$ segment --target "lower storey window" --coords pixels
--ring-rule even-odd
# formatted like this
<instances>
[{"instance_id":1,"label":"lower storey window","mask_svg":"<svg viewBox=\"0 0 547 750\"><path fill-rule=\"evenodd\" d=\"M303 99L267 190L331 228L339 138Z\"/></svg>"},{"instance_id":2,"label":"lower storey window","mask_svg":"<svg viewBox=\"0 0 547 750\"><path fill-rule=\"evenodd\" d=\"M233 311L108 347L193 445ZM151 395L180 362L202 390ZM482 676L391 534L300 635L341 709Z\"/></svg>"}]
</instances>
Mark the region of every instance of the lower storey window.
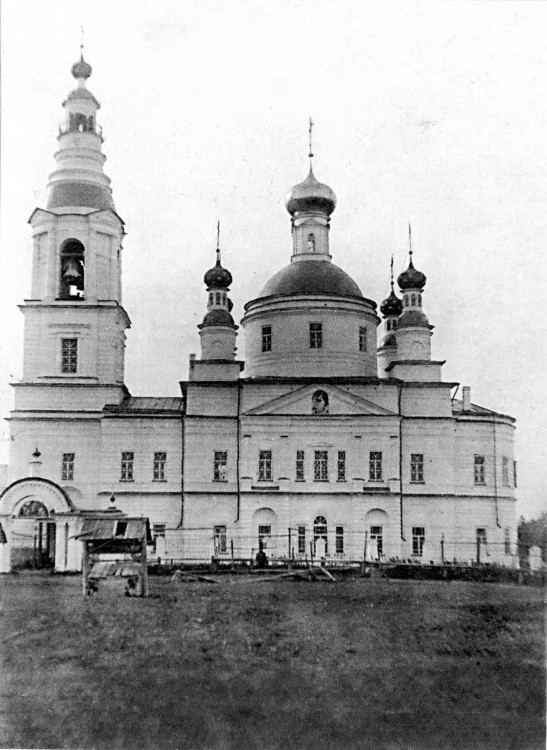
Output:
<instances>
[{"instance_id":1,"label":"lower storey window","mask_svg":"<svg viewBox=\"0 0 547 750\"><path fill-rule=\"evenodd\" d=\"M258 536L259 548L266 549L268 548L271 537L271 525L260 525L258 528Z\"/></svg>"},{"instance_id":2,"label":"lower storey window","mask_svg":"<svg viewBox=\"0 0 547 750\"><path fill-rule=\"evenodd\" d=\"M298 537L297 535L298 542L298 554L306 554L306 531L304 526L298 526Z\"/></svg>"},{"instance_id":3,"label":"lower storey window","mask_svg":"<svg viewBox=\"0 0 547 750\"><path fill-rule=\"evenodd\" d=\"M383 526L370 526L370 539L376 546L377 554L379 558L383 553Z\"/></svg>"},{"instance_id":4,"label":"lower storey window","mask_svg":"<svg viewBox=\"0 0 547 750\"><path fill-rule=\"evenodd\" d=\"M227 542L226 525L218 525L214 527L214 546L215 554L226 553L227 549Z\"/></svg>"},{"instance_id":5,"label":"lower storey window","mask_svg":"<svg viewBox=\"0 0 547 750\"><path fill-rule=\"evenodd\" d=\"M423 549L425 538L425 527L413 527L412 532L412 554L415 556L423 556Z\"/></svg>"},{"instance_id":6,"label":"lower storey window","mask_svg":"<svg viewBox=\"0 0 547 750\"><path fill-rule=\"evenodd\" d=\"M506 555L510 555L511 553L510 529L506 528L504 534L504 551Z\"/></svg>"},{"instance_id":7,"label":"lower storey window","mask_svg":"<svg viewBox=\"0 0 547 750\"><path fill-rule=\"evenodd\" d=\"M336 554L344 554L344 527L340 526L336 526L335 546Z\"/></svg>"}]
</instances>

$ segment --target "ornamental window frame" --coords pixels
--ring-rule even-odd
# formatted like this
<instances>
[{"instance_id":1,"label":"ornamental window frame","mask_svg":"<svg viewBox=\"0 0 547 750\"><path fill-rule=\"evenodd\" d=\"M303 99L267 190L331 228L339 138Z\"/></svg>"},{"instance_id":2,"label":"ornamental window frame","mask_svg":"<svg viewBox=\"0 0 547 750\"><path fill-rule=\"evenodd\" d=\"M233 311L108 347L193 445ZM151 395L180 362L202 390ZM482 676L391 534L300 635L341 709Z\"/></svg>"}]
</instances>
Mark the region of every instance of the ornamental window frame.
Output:
<instances>
[{"instance_id":1,"label":"ornamental window frame","mask_svg":"<svg viewBox=\"0 0 547 750\"><path fill-rule=\"evenodd\" d=\"M328 473L328 450L314 450L314 482L329 482Z\"/></svg>"},{"instance_id":2,"label":"ornamental window frame","mask_svg":"<svg viewBox=\"0 0 547 750\"><path fill-rule=\"evenodd\" d=\"M78 338L76 337L66 338L64 336L61 340L61 374L77 374L78 370Z\"/></svg>"}]
</instances>

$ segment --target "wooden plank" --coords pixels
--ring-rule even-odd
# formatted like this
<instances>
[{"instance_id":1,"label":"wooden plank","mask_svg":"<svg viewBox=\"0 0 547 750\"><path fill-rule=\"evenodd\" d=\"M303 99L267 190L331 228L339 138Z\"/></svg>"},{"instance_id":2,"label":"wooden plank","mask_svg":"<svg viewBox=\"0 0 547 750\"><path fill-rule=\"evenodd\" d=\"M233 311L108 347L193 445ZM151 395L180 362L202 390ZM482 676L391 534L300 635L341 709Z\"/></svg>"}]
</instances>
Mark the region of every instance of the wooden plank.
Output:
<instances>
[{"instance_id":1,"label":"wooden plank","mask_svg":"<svg viewBox=\"0 0 547 750\"><path fill-rule=\"evenodd\" d=\"M217 580L201 575L194 573L190 573L185 571L177 570L172 577L171 581L174 581L178 575L187 578L198 581L203 581L208 583L217 584L218 582Z\"/></svg>"},{"instance_id":2,"label":"wooden plank","mask_svg":"<svg viewBox=\"0 0 547 750\"><path fill-rule=\"evenodd\" d=\"M314 572L319 572L325 576L330 580L334 582L338 580L327 570L328 569L321 567L317 567L319 568L313 568Z\"/></svg>"}]
</instances>

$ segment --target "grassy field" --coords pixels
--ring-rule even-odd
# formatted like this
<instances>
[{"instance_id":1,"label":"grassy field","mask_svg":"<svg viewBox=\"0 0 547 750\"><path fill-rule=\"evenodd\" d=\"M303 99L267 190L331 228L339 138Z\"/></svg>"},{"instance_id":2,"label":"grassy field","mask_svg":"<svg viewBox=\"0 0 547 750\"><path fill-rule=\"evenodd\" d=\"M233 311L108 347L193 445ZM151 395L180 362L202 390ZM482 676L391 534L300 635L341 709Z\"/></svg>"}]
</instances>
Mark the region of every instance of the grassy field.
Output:
<instances>
[{"instance_id":1,"label":"grassy field","mask_svg":"<svg viewBox=\"0 0 547 750\"><path fill-rule=\"evenodd\" d=\"M0 577L1 610L0 741L3 748L124 748L278 750L303 749L361 750L532 749L544 747L544 592L538 588L486 584L353 579L336 582L259 582L221 575L218 585L173 582L168 578L151 578L151 597L145 600L124 597L119 582L104 583L95 597L81 597L80 578L30 574Z\"/></svg>"}]
</instances>

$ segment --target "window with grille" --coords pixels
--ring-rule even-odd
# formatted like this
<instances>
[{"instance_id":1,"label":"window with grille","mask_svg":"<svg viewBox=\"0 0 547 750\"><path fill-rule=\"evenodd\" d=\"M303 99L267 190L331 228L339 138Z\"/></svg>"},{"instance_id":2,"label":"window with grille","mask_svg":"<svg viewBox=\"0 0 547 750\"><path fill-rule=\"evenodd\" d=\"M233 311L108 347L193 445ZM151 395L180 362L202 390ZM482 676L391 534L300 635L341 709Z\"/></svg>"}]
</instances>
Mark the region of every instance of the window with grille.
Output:
<instances>
[{"instance_id":1,"label":"window with grille","mask_svg":"<svg viewBox=\"0 0 547 750\"><path fill-rule=\"evenodd\" d=\"M346 451L338 451L337 466L337 481L346 481Z\"/></svg>"},{"instance_id":2,"label":"window with grille","mask_svg":"<svg viewBox=\"0 0 547 750\"><path fill-rule=\"evenodd\" d=\"M382 452L374 451L369 453L369 481L377 482L378 481L382 481L383 477L383 467Z\"/></svg>"},{"instance_id":3,"label":"window with grille","mask_svg":"<svg viewBox=\"0 0 547 750\"><path fill-rule=\"evenodd\" d=\"M363 352L367 352L367 329L364 325L359 328L359 351Z\"/></svg>"},{"instance_id":4,"label":"window with grille","mask_svg":"<svg viewBox=\"0 0 547 750\"><path fill-rule=\"evenodd\" d=\"M270 352L272 349L272 325L262 326L262 352Z\"/></svg>"},{"instance_id":5,"label":"window with grille","mask_svg":"<svg viewBox=\"0 0 547 750\"><path fill-rule=\"evenodd\" d=\"M478 485L485 485L485 459L484 455L474 455L474 483Z\"/></svg>"},{"instance_id":6,"label":"window with grille","mask_svg":"<svg viewBox=\"0 0 547 750\"><path fill-rule=\"evenodd\" d=\"M517 462L515 459L513 462L513 482L515 489L517 486Z\"/></svg>"},{"instance_id":7,"label":"window with grille","mask_svg":"<svg viewBox=\"0 0 547 750\"><path fill-rule=\"evenodd\" d=\"M423 549L425 538L425 527L412 527L412 554L416 556L423 556Z\"/></svg>"},{"instance_id":8,"label":"window with grille","mask_svg":"<svg viewBox=\"0 0 547 750\"><path fill-rule=\"evenodd\" d=\"M306 554L306 531L304 526L298 526L298 554Z\"/></svg>"},{"instance_id":9,"label":"window with grille","mask_svg":"<svg viewBox=\"0 0 547 750\"><path fill-rule=\"evenodd\" d=\"M314 481L328 481L328 451L323 450L319 450L314 452Z\"/></svg>"},{"instance_id":10,"label":"window with grille","mask_svg":"<svg viewBox=\"0 0 547 750\"><path fill-rule=\"evenodd\" d=\"M259 481L268 481L272 480L272 450L259 450L259 458L258 477Z\"/></svg>"},{"instance_id":11,"label":"window with grille","mask_svg":"<svg viewBox=\"0 0 547 750\"><path fill-rule=\"evenodd\" d=\"M302 450L298 450L296 453L296 481L305 481L305 452Z\"/></svg>"},{"instance_id":12,"label":"window with grille","mask_svg":"<svg viewBox=\"0 0 547 750\"><path fill-rule=\"evenodd\" d=\"M504 486L509 486L510 483L509 478L509 458L504 456L502 459L502 482Z\"/></svg>"},{"instance_id":13,"label":"window with grille","mask_svg":"<svg viewBox=\"0 0 547 750\"><path fill-rule=\"evenodd\" d=\"M511 550L510 529L506 527L504 534L504 551L506 555L510 555L511 554Z\"/></svg>"},{"instance_id":14,"label":"window with grille","mask_svg":"<svg viewBox=\"0 0 547 750\"><path fill-rule=\"evenodd\" d=\"M411 454L411 482L420 483L424 482L424 454Z\"/></svg>"},{"instance_id":15,"label":"window with grille","mask_svg":"<svg viewBox=\"0 0 547 750\"><path fill-rule=\"evenodd\" d=\"M124 451L121 458L121 472L120 481L134 481L134 452Z\"/></svg>"},{"instance_id":16,"label":"window with grille","mask_svg":"<svg viewBox=\"0 0 547 750\"><path fill-rule=\"evenodd\" d=\"M62 457L62 481L72 481L74 478L74 469L75 453L64 453Z\"/></svg>"},{"instance_id":17,"label":"window with grille","mask_svg":"<svg viewBox=\"0 0 547 750\"><path fill-rule=\"evenodd\" d=\"M317 349L322 348L323 344L323 337L322 335L323 331L322 327L322 323L310 323L309 326L310 344L310 348Z\"/></svg>"},{"instance_id":18,"label":"window with grille","mask_svg":"<svg viewBox=\"0 0 547 750\"><path fill-rule=\"evenodd\" d=\"M74 338L61 340L61 372L67 374L74 374L77 372L78 358L78 339Z\"/></svg>"},{"instance_id":19,"label":"window with grille","mask_svg":"<svg viewBox=\"0 0 547 750\"><path fill-rule=\"evenodd\" d=\"M215 554L223 553L227 553L227 542L226 525L218 525L214 527L214 546Z\"/></svg>"},{"instance_id":20,"label":"window with grille","mask_svg":"<svg viewBox=\"0 0 547 750\"><path fill-rule=\"evenodd\" d=\"M155 540L158 537L165 537L165 533L166 525L164 524L154 524L152 528L152 534Z\"/></svg>"},{"instance_id":21,"label":"window with grille","mask_svg":"<svg viewBox=\"0 0 547 750\"><path fill-rule=\"evenodd\" d=\"M336 554L344 554L344 526L337 526L336 529L335 542L335 546Z\"/></svg>"},{"instance_id":22,"label":"window with grille","mask_svg":"<svg viewBox=\"0 0 547 750\"><path fill-rule=\"evenodd\" d=\"M215 451L214 454L213 481L218 482L222 482L227 481L227 451Z\"/></svg>"},{"instance_id":23,"label":"window with grille","mask_svg":"<svg viewBox=\"0 0 547 750\"><path fill-rule=\"evenodd\" d=\"M166 452L154 452L153 471L153 481L165 481Z\"/></svg>"}]
</instances>

